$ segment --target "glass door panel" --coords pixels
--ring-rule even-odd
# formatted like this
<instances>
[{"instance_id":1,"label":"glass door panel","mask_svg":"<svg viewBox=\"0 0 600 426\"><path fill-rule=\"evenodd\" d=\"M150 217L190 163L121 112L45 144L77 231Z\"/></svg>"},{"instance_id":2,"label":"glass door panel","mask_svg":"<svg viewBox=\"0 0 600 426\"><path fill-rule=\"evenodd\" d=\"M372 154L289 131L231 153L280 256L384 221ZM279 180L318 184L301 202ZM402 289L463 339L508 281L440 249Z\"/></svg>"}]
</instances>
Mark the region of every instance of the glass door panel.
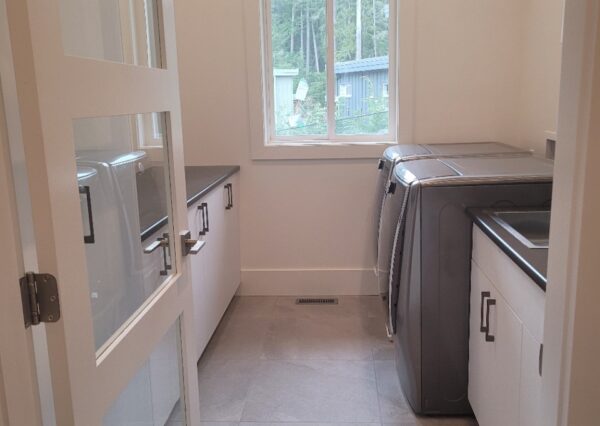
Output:
<instances>
[{"instance_id":1,"label":"glass door panel","mask_svg":"<svg viewBox=\"0 0 600 426\"><path fill-rule=\"evenodd\" d=\"M66 55L91 58L149 67L162 67L160 40L160 26L158 8L158 0L60 0L60 9L63 47Z\"/></svg>"},{"instance_id":2,"label":"glass door panel","mask_svg":"<svg viewBox=\"0 0 600 426\"><path fill-rule=\"evenodd\" d=\"M181 395L181 376L179 338L179 320L165 335L147 360L112 405L103 420L103 426L159 426L172 425L183 426L185 422L183 402Z\"/></svg>"},{"instance_id":3,"label":"glass door panel","mask_svg":"<svg viewBox=\"0 0 600 426\"><path fill-rule=\"evenodd\" d=\"M76 151L77 172L84 237L86 261L96 350L111 342L116 332L127 324L134 314L173 273L175 264L171 222L171 210L165 113L154 113L110 117L74 119L74 135Z\"/></svg>"}]
</instances>

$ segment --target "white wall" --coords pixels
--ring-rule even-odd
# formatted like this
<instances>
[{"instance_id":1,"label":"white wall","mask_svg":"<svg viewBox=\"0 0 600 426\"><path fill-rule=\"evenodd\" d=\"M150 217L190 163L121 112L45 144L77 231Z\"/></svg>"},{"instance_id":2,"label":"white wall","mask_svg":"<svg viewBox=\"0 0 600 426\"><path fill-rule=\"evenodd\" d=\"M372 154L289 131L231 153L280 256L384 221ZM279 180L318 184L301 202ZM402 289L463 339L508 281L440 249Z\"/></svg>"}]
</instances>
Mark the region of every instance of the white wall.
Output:
<instances>
[{"instance_id":1,"label":"white wall","mask_svg":"<svg viewBox=\"0 0 600 426\"><path fill-rule=\"evenodd\" d=\"M557 130L562 43L562 20L564 5L564 0L530 0L523 2L525 23L521 44L522 50L522 69L520 89L521 97L516 99L520 102L520 144L535 149L540 155L545 155L545 142L548 137L554 137Z\"/></svg>"},{"instance_id":2,"label":"white wall","mask_svg":"<svg viewBox=\"0 0 600 426\"><path fill-rule=\"evenodd\" d=\"M373 196L376 173L376 160L270 161L254 161L250 160L249 123L245 54L259 54L245 51L243 0L214 1L206 0L176 2L177 34L186 165L241 164L241 185L242 293L373 293L377 291L371 269L375 258L371 251ZM418 1L415 65L414 142L438 142L498 140L519 144L522 125L519 109L523 70L522 61L526 11L522 0L457 0L449 2ZM534 143L524 142L523 147Z\"/></svg>"}]
</instances>

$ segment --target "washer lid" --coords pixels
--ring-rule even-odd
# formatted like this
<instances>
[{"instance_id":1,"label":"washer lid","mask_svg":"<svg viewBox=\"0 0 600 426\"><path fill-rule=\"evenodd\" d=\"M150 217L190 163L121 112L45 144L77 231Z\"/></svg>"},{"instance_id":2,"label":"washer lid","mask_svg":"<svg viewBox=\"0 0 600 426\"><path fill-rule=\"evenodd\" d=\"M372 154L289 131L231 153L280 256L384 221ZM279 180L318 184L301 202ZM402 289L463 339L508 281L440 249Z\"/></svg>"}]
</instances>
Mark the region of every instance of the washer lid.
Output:
<instances>
[{"instance_id":1,"label":"washer lid","mask_svg":"<svg viewBox=\"0 0 600 426\"><path fill-rule=\"evenodd\" d=\"M91 150L89 151L77 151L77 160L81 162L92 162L108 164L112 166L118 166L138 162L146 156L146 152L142 151L133 151L129 152L96 150Z\"/></svg>"},{"instance_id":2,"label":"washer lid","mask_svg":"<svg viewBox=\"0 0 600 426\"><path fill-rule=\"evenodd\" d=\"M422 145L414 144L401 144L392 146L386 149L383 154L383 159L387 161L395 162L400 161L404 159L417 158L421 156L431 156L431 152L427 148Z\"/></svg>"},{"instance_id":3,"label":"washer lid","mask_svg":"<svg viewBox=\"0 0 600 426\"><path fill-rule=\"evenodd\" d=\"M77 169L77 179L80 184L84 182L97 175L97 170L94 169L90 167L86 167L78 166Z\"/></svg>"},{"instance_id":4,"label":"washer lid","mask_svg":"<svg viewBox=\"0 0 600 426\"><path fill-rule=\"evenodd\" d=\"M552 178L553 174L553 161L542 158L530 156L528 157L483 157L457 158L440 160L457 171L463 177L539 177Z\"/></svg>"},{"instance_id":5,"label":"washer lid","mask_svg":"<svg viewBox=\"0 0 600 426\"><path fill-rule=\"evenodd\" d=\"M525 150L506 144L498 142L471 142L473 143L427 144L423 145L432 153L441 156L457 156L470 155L468 156L503 154L514 154L531 155L531 151Z\"/></svg>"},{"instance_id":6,"label":"washer lid","mask_svg":"<svg viewBox=\"0 0 600 426\"><path fill-rule=\"evenodd\" d=\"M457 172L441 161L436 159L418 159L399 163L395 166L394 173L394 177L396 181L408 184L418 181L435 178L456 177L460 175Z\"/></svg>"}]
</instances>

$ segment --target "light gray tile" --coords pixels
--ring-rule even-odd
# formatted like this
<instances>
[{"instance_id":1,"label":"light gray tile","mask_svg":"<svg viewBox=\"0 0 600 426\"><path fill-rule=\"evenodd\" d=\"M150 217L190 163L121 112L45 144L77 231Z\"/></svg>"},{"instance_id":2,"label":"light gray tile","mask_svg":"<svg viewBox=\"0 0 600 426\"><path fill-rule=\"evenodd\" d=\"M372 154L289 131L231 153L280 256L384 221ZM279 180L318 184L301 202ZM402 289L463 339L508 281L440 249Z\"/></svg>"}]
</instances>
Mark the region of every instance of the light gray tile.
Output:
<instances>
[{"instance_id":1,"label":"light gray tile","mask_svg":"<svg viewBox=\"0 0 600 426\"><path fill-rule=\"evenodd\" d=\"M372 360L373 349L377 344L377 337L373 336L370 330L372 319L364 318L335 318L301 317L276 319L271 324L264 343L264 357L268 359L277 359L281 360L292 359L354 360Z\"/></svg>"},{"instance_id":2,"label":"light gray tile","mask_svg":"<svg viewBox=\"0 0 600 426\"><path fill-rule=\"evenodd\" d=\"M377 381L378 397L382 422L395 422L406 421L406 417L413 414L411 409L401 389L395 365L395 361L375 361L374 363Z\"/></svg>"},{"instance_id":3,"label":"light gray tile","mask_svg":"<svg viewBox=\"0 0 600 426\"><path fill-rule=\"evenodd\" d=\"M381 426L437 426L437 421L435 418L422 416L417 416L411 413L398 417L397 421L390 423L383 422Z\"/></svg>"},{"instance_id":4,"label":"light gray tile","mask_svg":"<svg viewBox=\"0 0 600 426\"><path fill-rule=\"evenodd\" d=\"M203 421L198 423L199 426L237 426L240 424L237 422L211 422Z\"/></svg>"},{"instance_id":5,"label":"light gray tile","mask_svg":"<svg viewBox=\"0 0 600 426\"><path fill-rule=\"evenodd\" d=\"M238 319L261 318L270 318L274 315L277 297L257 296L243 296L245 297L235 296L229 306L225 315Z\"/></svg>"},{"instance_id":6,"label":"light gray tile","mask_svg":"<svg viewBox=\"0 0 600 426\"><path fill-rule=\"evenodd\" d=\"M379 422L379 413L375 377L372 362L350 361L299 361L261 361L261 367L249 392L242 415L242 421L281 422Z\"/></svg>"},{"instance_id":7,"label":"light gray tile","mask_svg":"<svg viewBox=\"0 0 600 426\"><path fill-rule=\"evenodd\" d=\"M476 419L472 417L450 417L444 418L440 417L436 419L435 426L478 426Z\"/></svg>"},{"instance_id":8,"label":"light gray tile","mask_svg":"<svg viewBox=\"0 0 600 426\"><path fill-rule=\"evenodd\" d=\"M227 316L223 318L220 325L215 332L203 355L203 359L229 360L234 359L238 360L249 359L259 359L263 352L263 347L271 321L266 318L243 318Z\"/></svg>"},{"instance_id":9,"label":"light gray tile","mask_svg":"<svg viewBox=\"0 0 600 426\"><path fill-rule=\"evenodd\" d=\"M395 360L395 350L393 342L389 341L381 342L377 343L373 349L373 359L377 361L377 360L381 361L385 360L386 361L391 361Z\"/></svg>"},{"instance_id":10,"label":"light gray tile","mask_svg":"<svg viewBox=\"0 0 600 426\"><path fill-rule=\"evenodd\" d=\"M380 422L360 423L352 422L348 423L340 422L331 422L327 423L319 422L308 422L310 423L302 422L242 422L238 425L243 426L381 426Z\"/></svg>"},{"instance_id":11,"label":"light gray tile","mask_svg":"<svg viewBox=\"0 0 600 426\"><path fill-rule=\"evenodd\" d=\"M240 420L247 394L258 368L258 360L221 360L217 359L207 360L201 359L199 366L200 419L204 421L219 421L236 422Z\"/></svg>"}]
</instances>

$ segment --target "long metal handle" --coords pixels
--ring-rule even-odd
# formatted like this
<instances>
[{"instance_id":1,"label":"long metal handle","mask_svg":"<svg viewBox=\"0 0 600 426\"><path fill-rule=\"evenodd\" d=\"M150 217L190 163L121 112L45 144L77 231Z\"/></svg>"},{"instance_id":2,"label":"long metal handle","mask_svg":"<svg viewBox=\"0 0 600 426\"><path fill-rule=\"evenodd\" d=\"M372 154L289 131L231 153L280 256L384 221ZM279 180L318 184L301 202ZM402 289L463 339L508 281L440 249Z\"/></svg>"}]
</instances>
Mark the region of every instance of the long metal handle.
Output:
<instances>
[{"instance_id":1,"label":"long metal handle","mask_svg":"<svg viewBox=\"0 0 600 426\"><path fill-rule=\"evenodd\" d=\"M202 203L198 206L198 210L202 211L201 212L202 219L202 223L200 228L199 233L200 236L204 236L206 233L206 226L205 209L206 203Z\"/></svg>"},{"instance_id":2,"label":"long metal handle","mask_svg":"<svg viewBox=\"0 0 600 426\"><path fill-rule=\"evenodd\" d=\"M543 366L543 349L544 345L542 344L541 343L539 349L538 368L538 372L540 377L542 376Z\"/></svg>"},{"instance_id":3,"label":"long metal handle","mask_svg":"<svg viewBox=\"0 0 600 426\"><path fill-rule=\"evenodd\" d=\"M495 340L495 336L490 334L489 332L490 326L489 317L490 311L490 307L496 305L496 301L497 300L489 298L491 299L487 299L486 303L487 307L486 314L486 325L485 338L486 342L494 342Z\"/></svg>"},{"instance_id":4,"label":"long metal handle","mask_svg":"<svg viewBox=\"0 0 600 426\"><path fill-rule=\"evenodd\" d=\"M232 184L230 183L224 186L227 190L228 194L228 203L226 207L227 210L231 210L229 209L233 208L233 195Z\"/></svg>"},{"instance_id":5,"label":"long metal handle","mask_svg":"<svg viewBox=\"0 0 600 426\"><path fill-rule=\"evenodd\" d=\"M144 248L144 254L150 254L157 250L159 247L163 249L163 269L159 272L161 276L165 276L169 273L167 272L172 269L172 265L168 264L167 253L169 249L169 233L164 233L163 236Z\"/></svg>"},{"instance_id":6,"label":"long metal handle","mask_svg":"<svg viewBox=\"0 0 600 426\"><path fill-rule=\"evenodd\" d=\"M482 292L481 292L480 313L480 332L484 333L488 331L488 326L484 324L484 303L485 299L490 297L491 296L490 292L486 291Z\"/></svg>"},{"instance_id":7,"label":"long metal handle","mask_svg":"<svg viewBox=\"0 0 600 426\"><path fill-rule=\"evenodd\" d=\"M205 233L208 233L210 230L209 214L208 205L207 203L204 203L205 212L206 216L205 215L206 222Z\"/></svg>"},{"instance_id":8,"label":"long metal handle","mask_svg":"<svg viewBox=\"0 0 600 426\"><path fill-rule=\"evenodd\" d=\"M89 234L84 236L84 244L95 244L95 237L93 216L91 199L90 186L79 186L79 194L86 196L86 202L88 217L89 230Z\"/></svg>"}]
</instances>

